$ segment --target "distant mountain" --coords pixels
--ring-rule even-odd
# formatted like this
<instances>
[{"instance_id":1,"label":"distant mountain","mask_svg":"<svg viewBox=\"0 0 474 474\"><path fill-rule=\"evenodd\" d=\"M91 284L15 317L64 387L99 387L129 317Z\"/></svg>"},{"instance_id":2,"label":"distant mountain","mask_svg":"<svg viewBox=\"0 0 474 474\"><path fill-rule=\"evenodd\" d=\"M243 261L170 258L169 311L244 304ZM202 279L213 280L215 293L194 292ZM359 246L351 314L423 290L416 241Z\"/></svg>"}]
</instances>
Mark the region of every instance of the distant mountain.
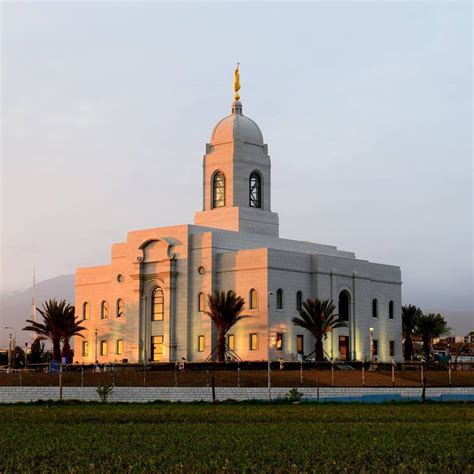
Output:
<instances>
[{"instance_id":1,"label":"distant mountain","mask_svg":"<svg viewBox=\"0 0 474 474\"><path fill-rule=\"evenodd\" d=\"M10 329L5 329L5 327L12 327L16 329L17 344L23 345L25 342L30 340L30 333L22 331L26 319L31 319L32 313L32 300L33 290L32 287L24 291L12 292L0 295L0 347L5 347L8 342L8 334L14 332ZM40 306L45 300L54 298L59 299L65 299L69 304L74 304L74 296L75 275L64 275L36 283L36 296L37 306Z\"/></svg>"}]
</instances>

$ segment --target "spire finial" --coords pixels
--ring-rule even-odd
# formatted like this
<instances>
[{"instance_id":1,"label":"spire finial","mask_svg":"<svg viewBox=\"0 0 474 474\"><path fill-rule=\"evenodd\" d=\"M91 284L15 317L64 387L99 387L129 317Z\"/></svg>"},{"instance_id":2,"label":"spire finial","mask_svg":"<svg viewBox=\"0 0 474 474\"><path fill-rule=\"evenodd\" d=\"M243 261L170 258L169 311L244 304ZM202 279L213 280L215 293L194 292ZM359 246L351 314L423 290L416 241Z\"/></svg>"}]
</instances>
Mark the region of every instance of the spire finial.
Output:
<instances>
[{"instance_id":1,"label":"spire finial","mask_svg":"<svg viewBox=\"0 0 474 474\"><path fill-rule=\"evenodd\" d=\"M240 88L240 80L239 63L237 63L237 65L234 71L234 89L235 93L234 96L234 100L238 101L240 98L239 92Z\"/></svg>"}]
</instances>

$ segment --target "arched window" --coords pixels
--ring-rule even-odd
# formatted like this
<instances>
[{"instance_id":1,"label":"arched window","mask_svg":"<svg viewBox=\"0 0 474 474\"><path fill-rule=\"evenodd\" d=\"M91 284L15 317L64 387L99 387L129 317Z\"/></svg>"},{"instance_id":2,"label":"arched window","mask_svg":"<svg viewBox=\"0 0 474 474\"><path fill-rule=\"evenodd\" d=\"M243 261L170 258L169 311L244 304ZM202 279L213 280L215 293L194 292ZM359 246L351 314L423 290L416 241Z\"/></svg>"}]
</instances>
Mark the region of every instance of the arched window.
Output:
<instances>
[{"instance_id":1,"label":"arched window","mask_svg":"<svg viewBox=\"0 0 474 474\"><path fill-rule=\"evenodd\" d=\"M350 296L348 292L344 290L340 292L339 296L338 307L339 318L343 320L344 321L349 321L350 311Z\"/></svg>"},{"instance_id":2,"label":"arched window","mask_svg":"<svg viewBox=\"0 0 474 474\"><path fill-rule=\"evenodd\" d=\"M102 301L101 306L101 319L107 319L108 317L109 308L108 305L107 301Z\"/></svg>"},{"instance_id":3,"label":"arched window","mask_svg":"<svg viewBox=\"0 0 474 474\"><path fill-rule=\"evenodd\" d=\"M257 292L255 289L251 289L249 293L249 309L257 309L258 305L258 297Z\"/></svg>"},{"instance_id":4,"label":"arched window","mask_svg":"<svg viewBox=\"0 0 474 474\"><path fill-rule=\"evenodd\" d=\"M164 297L163 290L158 287L153 291L152 296L151 308L152 310L152 318L151 316L152 321L162 321L164 318Z\"/></svg>"},{"instance_id":5,"label":"arched window","mask_svg":"<svg viewBox=\"0 0 474 474\"><path fill-rule=\"evenodd\" d=\"M116 303L116 317L119 318L124 316L124 304L123 300L119 298Z\"/></svg>"},{"instance_id":6,"label":"arched window","mask_svg":"<svg viewBox=\"0 0 474 474\"><path fill-rule=\"evenodd\" d=\"M83 320L90 320L90 305L88 302L84 302L83 305Z\"/></svg>"},{"instance_id":7,"label":"arched window","mask_svg":"<svg viewBox=\"0 0 474 474\"><path fill-rule=\"evenodd\" d=\"M198 311L200 312L204 312L205 306L205 296L203 292L200 292L198 295Z\"/></svg>"},{"instance_id":8,"label":"arched window","mask_svg":"<svg viewBox=\"0 0 474 474\"><path fill-rule=\"evenodd\" d=\"M250 207L258 208L262 208L261 189L261 175L255 171L251 173L249 180L249 203Z\"/></svg>"},{"instance_id":9,"label":"arched window","mask_svg":"<svg viewBox=\"0 0 474 474\"><path fill-rule=\"evenodd\" d=\"M212 182L212 207L216 208L225 207L225 177L223 173L219 171L214 176Z\"/></svg>"},{"instance_id":10,"label":"arched window","mask_svg":"<svg viewBox=\"0 0 474 474\"><path fill-rule=\"evenodd\" d=\"M302 308L303 295L302 291L297 291L296 296L296 307L297 311L300 311Z\"/></svg>"},{"instance_id":11,"label":"arched window","mask_svg":"<svg viewBox=\"0 0 474 474\"><path fill-rule=\"evenodd\" d=\"M394 319L394 301L391 300L389 303L389 319Z\"/></svg>"},{"instance_id":12,"label":"arched window","mask_svg":"<svg viewBox=\"0 0 474 474\"><path fill-rule=\"evenodd\" d=\"M374 318L378 318L378 303L377 299L373 299L372 304L372 317Z\"/></svg>"},{"instance_id":13,"label":"arched window","mask_svg":"<svg viewBox=\"0 0 474 474\"><path fill-rule=\"evenodd\" d=\"M277 292L277 309L283 309L283 291L282 289L278 289Z\"/></svg>"}]
</instances>

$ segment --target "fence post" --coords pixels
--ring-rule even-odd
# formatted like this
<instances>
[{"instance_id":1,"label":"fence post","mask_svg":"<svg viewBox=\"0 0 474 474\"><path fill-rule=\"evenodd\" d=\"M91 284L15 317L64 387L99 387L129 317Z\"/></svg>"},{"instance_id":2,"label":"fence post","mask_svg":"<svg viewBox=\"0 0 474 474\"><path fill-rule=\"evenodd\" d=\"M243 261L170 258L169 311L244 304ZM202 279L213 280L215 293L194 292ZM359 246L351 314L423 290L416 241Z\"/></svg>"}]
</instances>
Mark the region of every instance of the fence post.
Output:
<instances>
[{"instance_id":1,"label":"fence post","mask_svg":"<svg viewBox=\"0 0 474 474\"><path fill-rule=\"evenodd\" d=\"M63 399L63 394L62 377L63 367L62 363L60 363L59 376L59 400L62 401Z\"/></svg>"},{"instance_id":2,"label":"fence post","mask_svg":"<svg viewBox=\"0 0 474 474\"><path fill-rule=\"evenodd\" d=\"M112 387L115 387L115 367L113 363L112 366Z\"/></svg>"},{"instance_id":3,"label":"fence post","mask_svg":"<svg viewBox=\"0 0 474 474\"><path fill-rule=\"evenodd\" d=\"M453 386L452 385L452 377L451 364L452 363L448 362L448 373L449 387Z\"/></svg>"},{"instance_id":4,"label":"fence post","mask_svg":"<svg viewBox=\"0 0 474 474\"><path fill-rule=\"evenodd\" d=\"M178 370L178 365L176 362L175 367L175 387L179 386L178 385L178 375L177 368Z\"/></svg>"},{"instance_id":5,"label":"fence post","mask_svg":"<svg viewBox=\"0 0 474 474\"><path fill-rule=\"evenodd\" d=\"M212 401L214 404L216 400L215 391L215 381L214 376L211 377L212 391Z\"/></svg>"},{"instance_id":6,"label":"fence post","mask_svg":"<svg viewBox=\"0 0 474 474\"><path fill-rule=\"evenodd\" d=\"M19 379L20 387L22 387L22 373L20 369L19 374Z\"/></svg>"},{"instance_id":7,"label":"fence post","mask_svg":"<svg viewBox=\"0 0 474 474\"><path fill-rule=\"evenodd\" d=\"M209 369L207 369L207 387L211 386L210 385L209 381L209 377L210 373L209 374Z\"/></svg>"},{"instance_id":8,"label":"fence post","mask_svg":"<svg viewBox=\"0 0 474 474\"><path fill-rule=\"evenodd\" d=\"M365 361L362 361L362 386L365 387Z\"/></svg>"},{"instance_id":9,"label":"fence post","mask_svg":"<svg viewBox=\"0 0 474 474\"><path fill-rule=\"evenodd\" d=\"M392 387L395 387L395 362L396 361L392 360Z\"/></svg>"},{"instance_id":10,"label":"fence post","mask_svg":"<svg viewBox=\"0 0 474 474\"><path fill-rule=\"evenodd\" d=\"M317 403L319 403L320 399L320 387L319 376L317 379Z\"/></svg>"},{"instance_id":11,"label":"fence post","mask_svg":"<svg viewBox=\"0 0 474 474\"><path fill-rule=\"evenodd\" d=\"M81 366L81 387L84 387L84 368L85 367Z\"/></svg>"},{"instance_id":12,"label":"fence post","mask_svg":"<svg viewBox=\"0 0 474 474\"><path fill-rule=\"evenodd\" d=\"M334 386L334 363L332 358L331 361L331 386Z\"/></svg>"},{"instance_id":13,"label":"fence post","mask_svg":"<svg viewBox=\"0 0 474 474\"><path fill-rule=\"evenodd\" d=\"M241 371L239 364L237 367L237 386L240 387L240 369Z\"/></svg>"},{"instance_id":14,"label":"fence post","mask_svg":"<svg viewBox=\"0 0 474 474\"><path fill-rule=\"evenodd\" d=\"M300 385L303 386L303 361L300 361Z\"/></svg>"},{"instance_id":15,"label":"fence post","mask_svg":"<svg viewBox=\"0 0 474 474\"><path fill-rule=\"evenodd\" d=\"M421 366L421 383L423 386L424 380L424 364L422 361Z\"/></svg>"}]
</instances>

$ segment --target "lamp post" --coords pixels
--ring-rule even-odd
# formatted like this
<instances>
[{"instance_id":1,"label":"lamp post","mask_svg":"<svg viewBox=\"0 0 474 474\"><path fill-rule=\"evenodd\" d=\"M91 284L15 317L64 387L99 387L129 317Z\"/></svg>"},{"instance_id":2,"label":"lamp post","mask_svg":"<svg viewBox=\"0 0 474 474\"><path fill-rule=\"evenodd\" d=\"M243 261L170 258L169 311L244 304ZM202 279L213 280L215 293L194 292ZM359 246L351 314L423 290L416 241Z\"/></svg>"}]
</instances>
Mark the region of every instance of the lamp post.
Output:
<instances>
[{"instance_id":1,"label":"lamp post","mask_svg":"<svg viewBox=\"0 0 474 474\"><path fill-rule=\"evenodd\" d=\"M374 329L375 328L371 327L369 329L369 354L371 365L372 365L374 361L373 340L373 335Z\"/></svg>"},{"instance_id":2,"label":"lamp post","mask_svg":"<svg viewBox=\"0 0 474 474\"><path fill-rule=\"evenodd\" d=\"M25 350L24 354L25 358L25 371L27 367L27 354L28 346L28 342L25 342Z\"/></svg>"},{"instance_id":3,"label":"lamp post","mask_svg":"<svg viewBox=\"0 0 474 474\"><path fill-rule=\"evenodd\" d=\"M12 363L12 335L10 332L9 337L9 341L8 358L8 367L9 371L10 371Z\"/></svg>"},{"instance_id":4,"label":"lamp post","mask_svg":"<svg viewBox=\"0 0 474 474\"><path fill-rule=\"evenodd\" d=\"M95 338L95 358L94 363L96 363L98 359L97 358L97 350L98 334L98 329L96 329L94 330Z\"/></svg>"},{"instance_id":5,"label":"lamp post","mask_svg":"<svg viewBox=\"0 0 474 474\"><path fill-rule=\"evenodd\" d=\"M270 297L273 296L273 292L269 290L268 294L267 317L267 323L268 321L267 328L268 332L267 349L267 356L268 360L267 365L267 377L268 395L268 399L271 400L271 362L270 355L271 357L270 350L271 341L270 328Z\"/></svg>"}]
</instances>

